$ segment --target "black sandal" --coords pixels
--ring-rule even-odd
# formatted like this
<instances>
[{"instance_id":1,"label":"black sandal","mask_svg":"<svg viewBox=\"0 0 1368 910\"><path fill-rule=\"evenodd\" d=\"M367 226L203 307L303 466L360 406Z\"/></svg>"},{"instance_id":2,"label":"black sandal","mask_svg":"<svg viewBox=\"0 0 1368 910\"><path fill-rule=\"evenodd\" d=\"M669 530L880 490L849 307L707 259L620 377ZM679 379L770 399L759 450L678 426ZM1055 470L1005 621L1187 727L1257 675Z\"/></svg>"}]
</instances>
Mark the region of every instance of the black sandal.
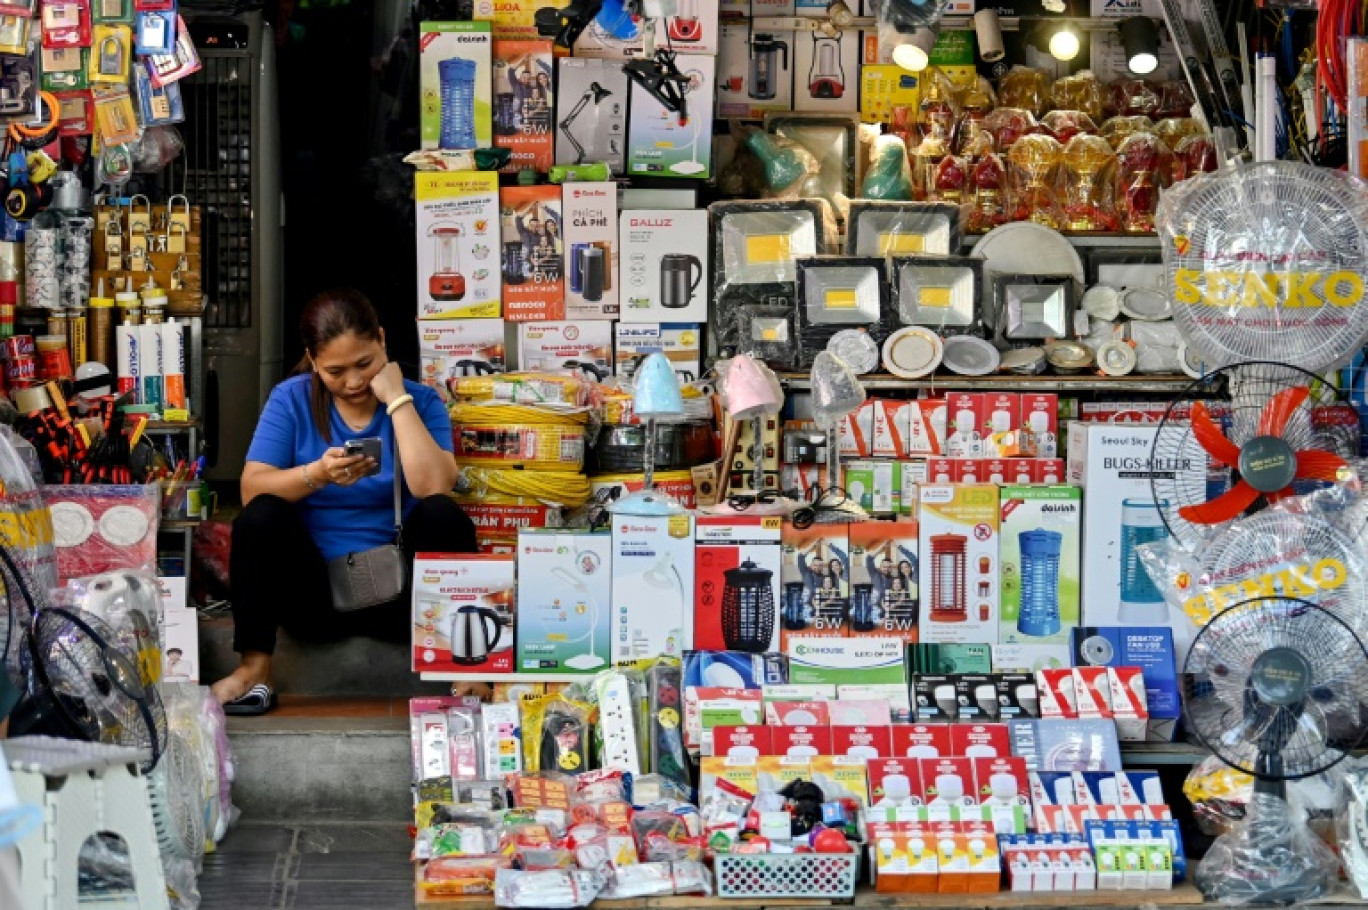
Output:
<instances>
[{"instance_id":1,"label":"black sandal","mask_svg":"<svg viewBox=\"0 0 1368 910\"><path fill-rule=\"evenodd\" d=\"M257 684L250 689L242 696L223 705L224 715L237 716L258 716L263 715L275 708L277 702L276 695L272 688L265 684Z\"/></svg>"}]
</instances>

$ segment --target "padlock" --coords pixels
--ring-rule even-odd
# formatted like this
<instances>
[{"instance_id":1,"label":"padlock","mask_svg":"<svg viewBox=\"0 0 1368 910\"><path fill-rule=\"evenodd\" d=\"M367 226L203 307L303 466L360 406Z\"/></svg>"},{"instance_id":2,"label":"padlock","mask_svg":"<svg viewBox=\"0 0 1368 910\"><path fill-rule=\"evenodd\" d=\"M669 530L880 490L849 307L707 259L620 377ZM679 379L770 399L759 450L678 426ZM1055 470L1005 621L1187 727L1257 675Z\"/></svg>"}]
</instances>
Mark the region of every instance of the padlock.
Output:
<instances>
[{"instance_id":1,"label":"padlock","mask_svg":"<svg viewBox=\"0 0 1368 910\"><path fill-rule=\"evenodd\" d=\"M106 254L109 260L117 265L123 254L123 238L119 219L116 215L105 222L104 231L104 246Z\"/></svg>"},{"instance_id":2,"label":"padlock","mask_svg":"<svg viewBox=\"0 0 1368 910\"><path fill-rule=\"evenodd\" d=\"M129 250L136 256L145 258L149 250L149 237L145 226L133 223L130 227L129 240Z\"/></svg>"},{"instance_id":3,"label":"padlock","mask_svg":"<svg viewBox=\"0 0 1368 910\"><path fill-rule=\"evenodd\" d=\"M190 204L187 197L181 194L176 194L169 197L167 204L167 210L169 214L170 225L180 225L184 235L188 236L192 229L192 216ZM175 208L178 199L182 207L178 212Z\"/></svg>"},{"instance_id":4,"label":"padlock","mask_svg":"<svg viewBox=\"0 0 1368 910\"><path fill-rule=\"evenodd\" d=\"M167 233L163 235L166 252L179 254L187 252L187 230L177 221L173 221L168 227Z\"/></svg>"},{"instance_id":5,"label":"padlock","mask_svg":"<svg viewBox=\"0 0 1368 910\"><path fill-rule=\"evenodd\" d=\"M151 232L152 218L152 209L150 201L145 195L138 194L131 197L129 211L129 231L130 235L139 230L145 234ZM143 211L138 211L138 203L140 199L145 207Z\"/></svg>"}]
</instances>

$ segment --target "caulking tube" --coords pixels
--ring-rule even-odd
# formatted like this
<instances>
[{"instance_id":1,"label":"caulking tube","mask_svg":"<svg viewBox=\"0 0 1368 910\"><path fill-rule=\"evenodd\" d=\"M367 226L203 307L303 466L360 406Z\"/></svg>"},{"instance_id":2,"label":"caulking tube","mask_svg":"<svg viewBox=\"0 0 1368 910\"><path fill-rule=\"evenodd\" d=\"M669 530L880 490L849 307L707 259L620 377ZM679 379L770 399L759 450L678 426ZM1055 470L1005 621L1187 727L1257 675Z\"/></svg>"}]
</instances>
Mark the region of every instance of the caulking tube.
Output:
<instances>
[{"instance_id":1,"label":"caulking tube","mask_svg":"<svg viewBox=\"0 0 1368 910\"><path fill-rule=\"evenodd\" d=\"M163 401L163 381L161 324L144 324L138 327L141 342L142 366L139 377L141 390L140 403L161 409Z\"/></svg>"},{"instance_id":2,"label":"caulking tube","mask_svg":"<svg viewBox=\"0 0 1368 910\"><path fill-rule=\"evenodd\" d=\"M140 376L142 364L141 349L140 326L126 323L116 327L116 354L118 389L119 395L123 396L131 392L136 403L140 393Z\"/></svg>"},{"instance_id":3,"label":"caulking tube","mask_svg":"<svg viewBox=\"0 0 1368 910\"><path fill-rule=\"evenodd\" d=\"M158 327L161 333L161 353L163 378L162 391L165 408L186 408L185 375L185 351L183 327L172 318Z\"/></svg>"}]
</instances>

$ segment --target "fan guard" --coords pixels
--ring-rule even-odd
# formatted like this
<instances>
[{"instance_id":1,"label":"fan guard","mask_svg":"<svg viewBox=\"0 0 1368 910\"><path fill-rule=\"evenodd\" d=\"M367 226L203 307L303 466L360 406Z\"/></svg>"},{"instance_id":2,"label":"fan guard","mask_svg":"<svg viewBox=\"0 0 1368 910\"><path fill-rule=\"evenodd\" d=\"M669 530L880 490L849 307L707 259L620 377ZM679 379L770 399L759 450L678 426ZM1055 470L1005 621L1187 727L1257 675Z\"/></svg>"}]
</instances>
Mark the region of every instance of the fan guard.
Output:
<instances>
[{"instance_id":1,"label":"fan guard","mask_svg":"<svg viewBox=\"0 0 1368 910\"><path fill-rule=\"evenodd\" d=\"M193 749L180 733L173 731L168 736L163 760L147 779L159 849L164 856L172 856L194 863L198 862L206 848L205 821L203 809L205 788L202 772Z\"/></svg>"},{"instance_id":2,"label":"fan guard","mask_svg":"<svg viewBox=\"0 0 1368 910\"><path fill-rule=\"evenodd\" d=\"M1358 637L1339 617L1313 604L1291 597L1254 598L1224 610L1197 633L1183 670L1191 679L1183 701L1184 722L1196 738L1228 765L1266 781L1295 780L1320 773L1333 766L1363 739L1365 706L1368 702L1368 655Z\"/></svg>"},{"instance_id":3,"label":"fan guard","mask_svg":"<svg viewBox=\"0 0 1368 910\"><path fill-rule=\"evenodd\" d=\"M1368 339L1368 307L1362 304L1368 252L1368 196L1361 181L1328 169L1291 162L1277 161L1238 166L1182 182L1162 194L1156 215L1169 292L1174 302L1174 320L1186 341L1214 368L1252 360L1279 360L1313 372L1339 365Z\"/></svg>"},{"instance_id":4,"label":"fan guard","mask_svg":"<svg viewBox=\"0 0 1368 910\"><path fill-rule=\"evenodd\" d=\"M1306 371L1278 363L1252 362L1224 367L1189 385L1168 408L1160 424L1151 449L1153 495L1169 533L1183 550L1192 551L1236 517L1288 493L1308 492L1318 485L1317 478L1334 478L1337 483L1357 483L1357 471L1348 470L1358 439L1358 416L1338 389ZM1331 416L1354 425L1338 436L1325 425ZM1196 515L1220 514L1224 508L1229 520L1195 521ZM1235 464L1223 464L1216 456L1233 446L1239 456L1224 456ZM1269 464L1286 468L1286 473L1265 470ZM1244 470L1252 483L1241 485ZM1294 479L1281 488L1291 472Z\"/></svg>"}]
</instances>

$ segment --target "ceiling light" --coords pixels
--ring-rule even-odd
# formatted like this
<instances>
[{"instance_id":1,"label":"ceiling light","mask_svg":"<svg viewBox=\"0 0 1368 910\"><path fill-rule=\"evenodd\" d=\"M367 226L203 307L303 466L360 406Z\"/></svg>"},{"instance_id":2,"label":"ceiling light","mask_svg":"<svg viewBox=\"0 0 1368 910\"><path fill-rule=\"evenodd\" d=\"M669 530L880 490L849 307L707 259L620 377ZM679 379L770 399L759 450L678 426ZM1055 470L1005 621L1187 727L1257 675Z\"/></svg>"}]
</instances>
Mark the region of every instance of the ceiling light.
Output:
<instances>
[{"instance_id":1,"label":"ceiling light","mask_svg":"<svg viewBox=\"0 0 1368 910\"><path fill-rule=\"evenodd\" d=\"M903 69L913 72L920 72L926 69L929 64L929 55L936 42L936 32L928 28L918 28L909 35L900 33L891 55L894 63Z\"/></svg>"},{"instance_id":2,"label":"ceiling light","mask_svg":"<svg viewBox=\"0 0 1368 910\"><path fill-rule=\"evenodd\" d=\"M1072 61L1079 53L1081 46L1081 37L1077 28L1069 24L1065 24L1056 31L1049 37L1048 44L1049 53L1056 59L1062 62Z\"/></svg>"},{"instance_id":3,"label":"ceiling light","mask_svg":"<svg viewBox=\"0 0 1368 910\"><path fill-rule=\"evenodd\" d=\"M1148 75L1158 68L1158 31L1153 20L1143 15L1122 20L1118 26L1129 70L1138 75Z\"/></svg>"},{"instance_id":4,"label":"ceiling light","mask_svg":"<svg viewBox=\"0 0 1368 910\"><path fill-rule=\"evenodd\" d=\"M1000 60L1005 56L1005 52L999 17L994 9L983 9L976 13L973 18L980 55L984 61L992 63Z\"/></svg>"}]
</instances>

